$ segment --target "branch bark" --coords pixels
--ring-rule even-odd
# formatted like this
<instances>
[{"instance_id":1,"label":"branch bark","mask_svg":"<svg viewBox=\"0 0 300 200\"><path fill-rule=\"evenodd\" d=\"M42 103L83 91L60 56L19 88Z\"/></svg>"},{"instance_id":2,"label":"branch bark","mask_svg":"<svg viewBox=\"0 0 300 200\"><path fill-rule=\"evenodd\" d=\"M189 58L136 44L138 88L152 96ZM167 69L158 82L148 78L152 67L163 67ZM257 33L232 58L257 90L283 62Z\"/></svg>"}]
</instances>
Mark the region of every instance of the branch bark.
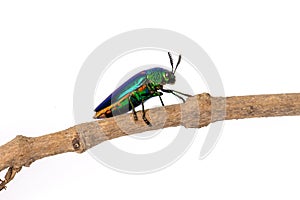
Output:
<instances>
[{"instance_id":1,"label":"branch bark","mask_svg":"<svg viewBox=\"0 0 300 200\"><path fill-rule=\"evenodd\" d=\"M208 93L205 93L189 97L185 103L166 106L146 110L146 116L153 126L147 126L142 119L141 112L138 112L138 121L134 121L132 114L126 114L101 120L76 125L70 128L54 133L38 137L32 137L18 136L9 142L0 147L0 171L8 169L4 180L0 180L0 191L6 188L6 184L12 180L16 174L23 167L29 167L32 162L45 157L68 152L74 152L81 153L107 140L127 135L139 133L146 131L182 125L187 128L200 128L216 121L225 120L250 118L284 116L293 116L300 115L300 93L288 94L259 95L227 97L211 97Z\"/></svg>"}]
</instances>

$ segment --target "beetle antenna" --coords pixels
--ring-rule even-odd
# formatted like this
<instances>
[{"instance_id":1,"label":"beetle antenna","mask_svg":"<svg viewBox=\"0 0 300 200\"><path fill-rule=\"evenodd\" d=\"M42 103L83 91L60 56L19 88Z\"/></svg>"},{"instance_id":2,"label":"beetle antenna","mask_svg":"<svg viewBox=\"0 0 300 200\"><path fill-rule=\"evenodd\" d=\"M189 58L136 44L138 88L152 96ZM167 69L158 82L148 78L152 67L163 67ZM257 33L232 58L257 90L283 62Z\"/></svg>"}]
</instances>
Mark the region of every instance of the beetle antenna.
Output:
<instances>
[{"instance_id":1,"label":"beetle antenna","mask_svg":"<svg viewBox=\"0 0 300 200\"><path fill-rule=\"evenodd\" d=\"M179 64L180 64L181 60L181 55L179 55L178 61L175 68L174 73L174 75L176 71Z\"/></svg>"},{"instance_id":2,"label":"beetle antenna","mask_svg":"<svg viewBox=\"0 0 300 200\"><path fill-rule=\"evenodd\" d=\"M172 73L174 73L173 70L173 61L172 56L170 52L168 52L168 54L170 62L172 69Z\"/></svg>"}]
</instances>

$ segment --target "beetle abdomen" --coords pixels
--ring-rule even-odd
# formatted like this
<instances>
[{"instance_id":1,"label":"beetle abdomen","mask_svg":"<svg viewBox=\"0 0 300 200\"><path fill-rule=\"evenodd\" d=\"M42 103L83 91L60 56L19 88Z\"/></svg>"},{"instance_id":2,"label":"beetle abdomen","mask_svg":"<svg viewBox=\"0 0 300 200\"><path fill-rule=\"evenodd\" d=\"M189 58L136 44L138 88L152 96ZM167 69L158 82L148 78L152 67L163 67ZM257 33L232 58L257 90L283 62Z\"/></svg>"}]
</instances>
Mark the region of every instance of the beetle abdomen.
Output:
<instances>
[{"instance_id":1,"label":"beetle abdomen","mask_svg":"<svg viewBox=\"0 0 300 200\"><path fill-rule=\"evenodd\" d=\"M139 106L142 102L142 101L146 102L145 101L152 97L152 93L147 86L148 85L143 85L140 87L132 92L127 94L118 101L96 112L95 116L93 117L96 119L103 118L107 118L115 116L126 113L132 110L132 109L131 102L135 108L136 107ZM131 104L129 101L130 98Z\"/></svg>"}]
</instances>

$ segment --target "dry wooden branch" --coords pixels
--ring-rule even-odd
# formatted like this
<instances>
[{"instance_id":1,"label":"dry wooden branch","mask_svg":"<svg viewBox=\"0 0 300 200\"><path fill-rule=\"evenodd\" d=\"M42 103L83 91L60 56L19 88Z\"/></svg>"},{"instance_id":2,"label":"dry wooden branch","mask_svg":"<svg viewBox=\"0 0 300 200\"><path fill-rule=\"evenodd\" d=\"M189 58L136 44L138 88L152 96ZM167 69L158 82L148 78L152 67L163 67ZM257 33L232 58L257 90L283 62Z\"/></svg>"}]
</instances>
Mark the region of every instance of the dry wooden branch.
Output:
<instances>
[{"instance_id":1,"label":"dry wooden branch","mask_svg":"<svg viewBox=\"0 0 300 200\"><path fill-rule=\"evenodd\" d=\"M126 114L106 119L80 124L62 131L38 137L32 137L18 136L11 141L4 145L0 146L0 171L8 169L4 180L0 180L0 190L5 189L8 182L10 182L23 166L29 167L32 162L42 158L62 153L71 152L81 153L94 146L104 141L123 136L142 132L152 130L182 125L187 128L198 128L209 125L210 123L222 120L238 119L260 117L289 116L293 116L300 115L300 93L290 94L262 95L227 97L211 97L208 93L203 93L187 99L186 103L154 108L146 111L147 118L150 119L152 126L148 126L142 121L141 112L138 112L139 121L134 121L132 114Z\"/></svg>"}]
</instances>

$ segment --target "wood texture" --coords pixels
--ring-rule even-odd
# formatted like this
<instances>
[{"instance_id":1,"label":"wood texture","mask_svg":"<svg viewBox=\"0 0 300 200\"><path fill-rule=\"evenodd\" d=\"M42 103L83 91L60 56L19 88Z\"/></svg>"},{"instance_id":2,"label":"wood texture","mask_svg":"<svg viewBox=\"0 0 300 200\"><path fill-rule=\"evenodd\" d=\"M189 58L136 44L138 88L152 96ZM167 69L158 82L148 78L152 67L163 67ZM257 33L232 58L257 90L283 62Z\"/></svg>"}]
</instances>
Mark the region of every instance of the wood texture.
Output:
<instances>
[{"instance_id":1,"label":"wood texture","mask_svg":"<svg viewBox=\"0 0 300 200\"><path fill-rule=\"evenodd\" d=\"M153 126L147 126L142 119L141 112L138 112L138 121L134 121L132 114L126 114L114 117L96 121L80 124L62 131L38 137L32 137L18 136L6 144L0 146L0 171L7 169L4 181L0 179L0 190L5 189L7 183L13 179L16 173L20 171L22 167L29 167L32 162L42 158L62 153L71 152L81 153L92 147L110 139L151 130L177 126L183 126L187 128L200 128L216 121L225 120L262 117L289 116L300 115L300 93L288 94L259 95L227 97L211 97L208 93L205 93L189 97L185 103L166 106L146 110L146 116Z\"/></svg>"}]
</instances>

